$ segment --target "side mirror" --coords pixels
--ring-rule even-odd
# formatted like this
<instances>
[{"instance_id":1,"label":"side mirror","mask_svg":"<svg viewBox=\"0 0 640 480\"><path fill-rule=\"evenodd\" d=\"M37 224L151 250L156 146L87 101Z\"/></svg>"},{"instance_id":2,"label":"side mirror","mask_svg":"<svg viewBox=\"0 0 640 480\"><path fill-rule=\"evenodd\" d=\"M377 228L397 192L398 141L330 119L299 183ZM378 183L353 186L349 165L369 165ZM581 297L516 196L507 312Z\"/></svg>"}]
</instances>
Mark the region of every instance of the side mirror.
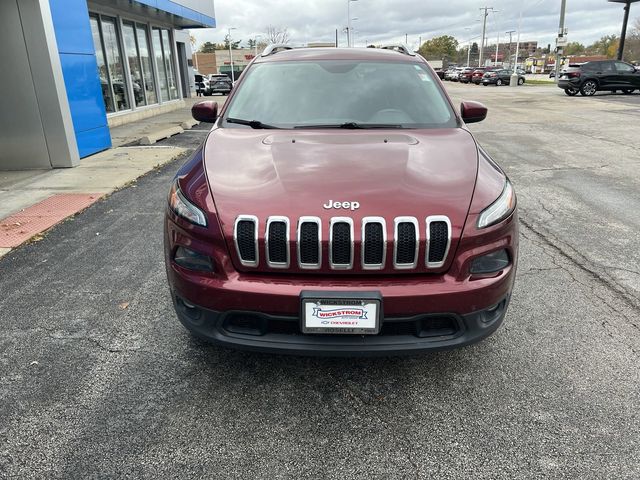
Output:
<instances>
[{"instance_id":1,"label":"side mirror","mask_svg":"<svg viewBox=\"0 0 640 480\"><path fill-rule=\"evenodd\" d=\"M193 118L201 122L208 123L213 123L216 121L218 114L218 103L214 101L209 101L200 102L193 105L191 110Z\"/></svg>"},{"instance_id":2,"label":"side mirror","mask_svg":"<svg viewBox=\"0 0 640 480\"><path fill-rule=\"evenodd\" d=\"M487 117L488 109L484 105L478 102L470 101L465 101L461 103L460 110L462 118L465 123L474 123L482 121Z\"/></svg>"}]
</instances>

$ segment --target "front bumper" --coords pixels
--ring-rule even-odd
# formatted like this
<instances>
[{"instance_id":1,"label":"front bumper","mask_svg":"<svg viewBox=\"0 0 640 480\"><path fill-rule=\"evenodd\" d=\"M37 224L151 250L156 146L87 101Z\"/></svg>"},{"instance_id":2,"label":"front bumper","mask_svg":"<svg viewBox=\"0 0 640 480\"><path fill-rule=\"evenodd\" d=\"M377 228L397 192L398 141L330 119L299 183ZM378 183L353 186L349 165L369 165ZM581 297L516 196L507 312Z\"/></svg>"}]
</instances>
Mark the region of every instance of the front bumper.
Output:
<instances>
[{"instance_id":1,"label":"front bumper","mask_svg":"<svg viewBox=\"0 0 640 480\"><path fill-rule=\"evenodd\" d=\"M219 312L198 307L173 294L173 301L178 318L185 327L196 336L218 345L247 350L280 354L324 356L376 356L405 355L456 348L478 342L495 332L503 322L509 302L509 295L490 308L464 315L448 313L416 315L411 317L383 318L381 334L375 335L305 335L301 333L299 316L280 316L248 311L235 311Z\"/></svg>"}]
</instances>

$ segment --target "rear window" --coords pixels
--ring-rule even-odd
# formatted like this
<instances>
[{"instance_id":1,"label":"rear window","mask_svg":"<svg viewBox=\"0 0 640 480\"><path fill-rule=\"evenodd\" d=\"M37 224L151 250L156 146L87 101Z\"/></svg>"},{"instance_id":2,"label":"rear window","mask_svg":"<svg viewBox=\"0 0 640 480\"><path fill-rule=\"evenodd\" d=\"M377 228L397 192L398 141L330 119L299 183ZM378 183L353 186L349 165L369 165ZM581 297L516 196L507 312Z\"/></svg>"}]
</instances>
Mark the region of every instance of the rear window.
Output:
<instances>
[{"instance_id":1,"label":"rear window","mask_svg":"<svg viewBox=\"0 0 640 480\"><path fill-rule=\"evenodd\" d=\"M457 126L457 120L436 79L426 65L416 63L384 62L343 60L322 60L318 61L272 62L255 64L248 70L227 111L227 118L254 120L282 128L300 128L324 125L337 126L349 123L356 123L364 127L384 124L398 128L431 128ZM224 126L242 128L238 125L225 122Z\"/></svg>"}]
</instances>

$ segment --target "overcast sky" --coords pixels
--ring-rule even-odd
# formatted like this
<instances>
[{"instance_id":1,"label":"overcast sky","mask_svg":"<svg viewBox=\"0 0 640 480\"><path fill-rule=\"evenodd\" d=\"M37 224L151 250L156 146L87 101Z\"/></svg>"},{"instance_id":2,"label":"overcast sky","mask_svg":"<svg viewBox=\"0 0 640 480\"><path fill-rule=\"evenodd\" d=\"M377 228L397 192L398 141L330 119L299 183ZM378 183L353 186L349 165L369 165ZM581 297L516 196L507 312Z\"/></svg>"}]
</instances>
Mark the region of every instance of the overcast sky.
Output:
<instances>
[{"instance_id":1,"label":"overcast sky","mask_svg":"<svg viewBox=\"0 0 640 480\"><path fill-rule=\"evenodd\" d=\"M407 33L409 46L417 47L421 35L423 41L434 36L447 34L455 36L461 43L478 40L481 33L481 14L479 8L485 6L493 7L499 12L489 15L487 22L488 43L494 43L499 32L503 41L507 30L517 30L520 3L524 6L520 40L537 40L542 47L553 43L558 29L561 0L496 0L484 2L472 0L358 0L351 2L351 17L358 17L353 23L356 46L363 46L367 43L404 43ZM199 45L205 41L222 42L228 27L236 27L232 32L233 39L242 39L244 45L248 39L262 33L269 24L289 28L292 44L301 45L316 41L335 41L335 28L339 29L339 40L341 44L346 42L343 30L347 22L347 0L215 0L217 29L192 30ZM607 34L619 34L623 16L622 4L610 3L605 0L567 0L566 26L570 40L588 44ZM630 25L640 15L640 1L631 7Z\"/></svg>"}]
</instances>

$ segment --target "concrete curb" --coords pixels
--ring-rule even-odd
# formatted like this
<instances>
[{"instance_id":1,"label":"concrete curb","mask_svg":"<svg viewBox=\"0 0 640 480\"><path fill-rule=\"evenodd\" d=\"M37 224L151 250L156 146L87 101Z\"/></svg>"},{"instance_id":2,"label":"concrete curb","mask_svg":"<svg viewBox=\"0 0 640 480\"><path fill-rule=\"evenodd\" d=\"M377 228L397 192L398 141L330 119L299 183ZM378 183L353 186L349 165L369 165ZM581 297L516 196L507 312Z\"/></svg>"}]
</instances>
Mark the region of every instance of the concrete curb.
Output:
<instances>
[{"instance_id":1,"label":"concrete curb","mask_svg":"<svg viewBox=\"0 0 640 480\"><path fill-rule=\"evenodd\" d=\"M171 136L183 133L184 129L179 126L175 126L158 130L140 138L139 143L141 145L150 145L154 144L160 140L171 137Z\"/></svg>"},{"instance_id":2,"label":"concrete curb","mask_svg":"<svg viewBox=\"0 0 640 480\"><path fill-rule=\"evenodd\" d=\"M184 121L183 121L180 126L185 130L187 130L191 129L195 126L200 124L200 122L194 119L188 119Z\"/></svg>"}]
</instances>

